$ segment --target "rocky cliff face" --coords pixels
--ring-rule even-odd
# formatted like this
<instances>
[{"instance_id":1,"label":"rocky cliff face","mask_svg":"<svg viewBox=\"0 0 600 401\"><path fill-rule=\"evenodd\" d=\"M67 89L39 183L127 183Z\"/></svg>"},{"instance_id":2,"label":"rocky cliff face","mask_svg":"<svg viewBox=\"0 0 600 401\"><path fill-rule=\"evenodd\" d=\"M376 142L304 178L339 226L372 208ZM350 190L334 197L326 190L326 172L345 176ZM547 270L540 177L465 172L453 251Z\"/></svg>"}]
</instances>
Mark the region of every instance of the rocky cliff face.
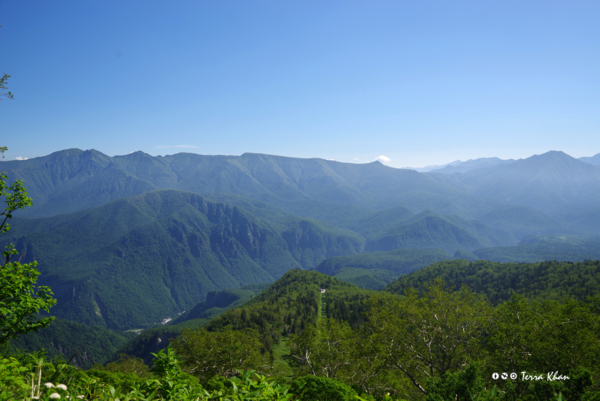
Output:
<instances>
[{"instance_id":1,"label":"rocky cliff face","mask_svg":"<svg viewBox=\"0 0 600 401\"><path fill-rule=\"evenodd\" d=\"M18 237L7 239L16 244L23 257L22 262L38 260L41 273L40 284L51 286L59 303L51 311L56 316L86 324L100 324L116 330L145 327L187 309L205 299L211 291L257 283L272 282L294 267L314 267L328 256L352 254L362 251L364 242L359 235L329 226L321 226L295 216L287 218L288 226L256 216L244 209L229 204L209 201L199 195L183 191L163 190L118 200L100 207L57 217L32 221L29 226L23 225Z\"/></svg>"},{"instance_id":2,"label":"rocky cliff face","mask_svg":"<svg viewBox=\"0 0 600 401\"><path fill-rule=\"evenodd\" d=\"M316 266L323 260L329 257L353 254L364 251L364 239L358 236L354 237L336 235L325 231L313 223L307 220L295 224L281 234L294 258L299 261L304 268L312 268Z\"/></svg>"}]
</instances>

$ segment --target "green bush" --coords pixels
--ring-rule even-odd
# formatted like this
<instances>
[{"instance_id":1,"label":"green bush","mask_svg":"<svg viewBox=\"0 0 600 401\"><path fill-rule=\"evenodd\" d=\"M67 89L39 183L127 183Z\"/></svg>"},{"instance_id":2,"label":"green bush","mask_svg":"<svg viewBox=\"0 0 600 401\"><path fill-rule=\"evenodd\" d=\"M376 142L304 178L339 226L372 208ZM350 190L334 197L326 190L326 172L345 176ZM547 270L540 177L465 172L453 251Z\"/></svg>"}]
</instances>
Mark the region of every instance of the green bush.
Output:
<instances>
[{"instance_id":1,"label":"green bush","mask_svg":"<svg viewBox=\"0 0 600 401\"><path fill-rule=\"evenodd\" d=\"M297 395L300 400L323 401L339 401L356 400L358 395L350 386L333 379L309 375L296 379L291 383L290 392Z\"/></svg>"}]
</instances>

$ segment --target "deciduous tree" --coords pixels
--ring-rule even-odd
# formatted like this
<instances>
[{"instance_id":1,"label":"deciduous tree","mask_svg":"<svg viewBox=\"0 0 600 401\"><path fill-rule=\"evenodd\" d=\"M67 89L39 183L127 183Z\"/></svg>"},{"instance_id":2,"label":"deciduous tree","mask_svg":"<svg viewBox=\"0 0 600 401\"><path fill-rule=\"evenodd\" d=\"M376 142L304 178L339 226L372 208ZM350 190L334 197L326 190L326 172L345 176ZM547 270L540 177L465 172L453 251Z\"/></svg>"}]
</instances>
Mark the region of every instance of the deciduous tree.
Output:
<instances>
[{"instance_id":1,"label":"deciduous tree","mask_svg":"<svg viewBox=\"0 0 600 401\"><path fill-rule=\"evenodd\" d=\"M0 266L0 346L5 344L11 339L18 335L37 330L48 325L55 318L49 317L40 319L37 313L41 310L47 311L57 302L52 297L53 293L48 286L35 286L40 272L35 269L37 262L25 264L13 260L18 253L11 243L3 253L4 261ZM5 197L6 207L0 215L0 235L6 234L10 230L10 226L7 222L12 216L13 212L26 206L31 206L32 202L27 193L21 181L18 180L8 187L8 177L3 172L0 176L0 197Z\"/></svg>"},{"instance_id":2,"label":"deciduous tree","mask_svg":"<svg viewBox=\"0 0 600 401\"><path fill-rule=\"evenodd\" d=\"M262 346L258 332L250 329L236 331L229 329L219 332L210 332L204 329L193 330L187 329L174 341L173 350L182 357L182 365L185 371L199 379L201 383L207 383L213 376L218 375L226 377L231 377L244 370L251 369L263 370L267 367L268 355L259 353Z\"/></svg>"},{"instance_id":3,"label":"deciduous tree","mask_svg":"<svg viewBox=\"0 0 600 401\"><path fill-rule=\"evenodd\" d=\"M374 340L380 344L388 368L400 370L422 393L427 394L425 383L427 379L441 376L445 373L457 370L463 367L471 360L476 360L482 353L480 339L485 333L485 329L489 324L492 314L492 308L487 299L464 288L454 293L445 289L443 282L436 280L420 298L415 291L408 290L404 299L393 296L381 296L373 297L367 301L370 308L368 315L368 326L372 333Z\"/></svg>"}]
</instances>

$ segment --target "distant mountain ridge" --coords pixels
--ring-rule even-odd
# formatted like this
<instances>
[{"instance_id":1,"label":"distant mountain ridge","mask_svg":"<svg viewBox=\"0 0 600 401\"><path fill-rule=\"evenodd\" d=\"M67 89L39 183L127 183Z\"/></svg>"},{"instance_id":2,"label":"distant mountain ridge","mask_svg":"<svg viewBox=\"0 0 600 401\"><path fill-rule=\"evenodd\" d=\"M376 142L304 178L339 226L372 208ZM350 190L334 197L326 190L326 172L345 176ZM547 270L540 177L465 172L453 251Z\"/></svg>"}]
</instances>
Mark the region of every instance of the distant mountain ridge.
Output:
<instances>
[{"instance_id":1,"label":"distant mountain ridge","mask_svg":"<svg viewBox=\"0 0 600 401\"><path fill-rule=\"evenodd\" d=\"M427 173L433 178L446 184L454 186L477 196L486 196L504 204L523 205L548 213L550 216L566 210L597 206L597 201L600 197L600 167L578 160L560 151L552 151L539 155L535 155L526 159L521 159L508 164L501 164L485 168L471 170L465 173L458 173L450 175Z\"/></svg>"},{"instance_id":2,"label":"distant mountain ridge","mask_svg":"<svg viewBox=\"0 0 600 401\"><path fill-rule=\"evenodd\" d=\"M502 164L509 164L515 161L514 159L503 160L496 157L491 157L489 158L484 158L474 159L468 160L464 162L460 161L457 161L447 165L442 168L438 168L430 170L427 172L436 173L446 174L459 173L465 173L469 171L482 168L486 168Z\"/></svg>"},{"instance_id":3,"label":"distant mountain ridge","mask_svg":"<svg viewBox=\"0 0 600 401\"><path fill-rule=\"evenodd\" d=\"M497 164L506 164L515 161L515 159L501 159L497 157L484 158L470 159L466 161L456 160L450 163L439 165L433 165L422 167L402 167L405 169L409 169L424 173L425 172L432 172L446 174L451 174L456 172L460 172L464 173L472 169L490 167ZM580 157L578 160L595 165L600 165L600 153L599 153L591 157Z\"/></svg>"},{"instance_id":4,"label":"distant mountain ridge","mask_svg":"<svg viewBox=\"0 0 600 401\"><path fill-rule=\"evenodd\" d=\"M600 153L597 154L591 157L584 157L578 158L578 160L594 165L599 166L600 164Z\"/></svg>"},{"instance_id":5,"label":"distant mountain ridge","mask_svg":"<svg viewBox=\"0 0 600 401\"><path fill-rule=\"evenodd\" d=\"M286 209L290 203L318 201L380 209L402 205L415 211L430 209L443 214L472 215L478 211L490 211L490 206L467 192L413 171L387 167L378 162L366 164L351 164L318 159L302 159L247 153L240 156L207 156L184 153L162 157L153 157L142 152L121 156L110 157L94 150L69 149L38 158L21 161L2 162L1 168L13 179L21 179L36 202L34 207L18 214L25 217L41 217L76 211L103 204L116 199L159 189L179 189L201 194L224 193L246 196Z\"/></svg>"}]
</instances>

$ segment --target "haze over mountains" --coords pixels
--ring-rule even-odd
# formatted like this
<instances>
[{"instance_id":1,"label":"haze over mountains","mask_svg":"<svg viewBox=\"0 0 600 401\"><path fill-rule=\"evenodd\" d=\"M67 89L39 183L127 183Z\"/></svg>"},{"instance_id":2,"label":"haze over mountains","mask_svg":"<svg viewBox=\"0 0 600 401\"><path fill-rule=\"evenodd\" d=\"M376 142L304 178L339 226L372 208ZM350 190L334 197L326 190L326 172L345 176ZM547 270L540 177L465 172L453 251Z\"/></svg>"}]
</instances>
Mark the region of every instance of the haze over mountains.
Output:
<instances>
[{"instance_id":1,"label":"haze over mountains","mask_svg":"<svg viewBox=\"0 0 600 401\"><path fill-rule=\"evenodd\" d=\"M417 168L409 167L404 167L407 169L411 169L420 172L433 172L447 174L458 172L466 172L478 168L490 167L499 164L506 164L515 161L514 159L502 159L495 157L486 158L470 159L466 161L457 160L448 164L440 165L434 165ZM600 165L600 153L590 157L580 157L578 160L595 165Z\"/></svg>"},{"instance_id":2,"label":"haze over mountains","mask_svg":"<svg viewBox=\"0 0 600 401\"><path fill-rule=\"evenodd\" d=\"M29 160L1 162L0 167L12 179L22 180L35 206L16 213L10 234L2 238L2 244L13 242L26 262L37 260L42 274L40 282L52 287L59 301L52 314L86 324L99 324L119 330L146 327L195 306L212 291L274 281L293 268L316 269L376 290L397 277L436 261L454 258L474 260L485 258L498 261L581 260L594 256L598 241L588 236L600 235L600 175L599 156L577 159L557 150L515 161L488 158L453 164L429 173L390 168L380 163L350 164L318 159L301 159L258 154L235 156L207 156L186 153L154 157L141 152L111 157L94 150L69 149Z\"/></svg>"}]
</instances>

